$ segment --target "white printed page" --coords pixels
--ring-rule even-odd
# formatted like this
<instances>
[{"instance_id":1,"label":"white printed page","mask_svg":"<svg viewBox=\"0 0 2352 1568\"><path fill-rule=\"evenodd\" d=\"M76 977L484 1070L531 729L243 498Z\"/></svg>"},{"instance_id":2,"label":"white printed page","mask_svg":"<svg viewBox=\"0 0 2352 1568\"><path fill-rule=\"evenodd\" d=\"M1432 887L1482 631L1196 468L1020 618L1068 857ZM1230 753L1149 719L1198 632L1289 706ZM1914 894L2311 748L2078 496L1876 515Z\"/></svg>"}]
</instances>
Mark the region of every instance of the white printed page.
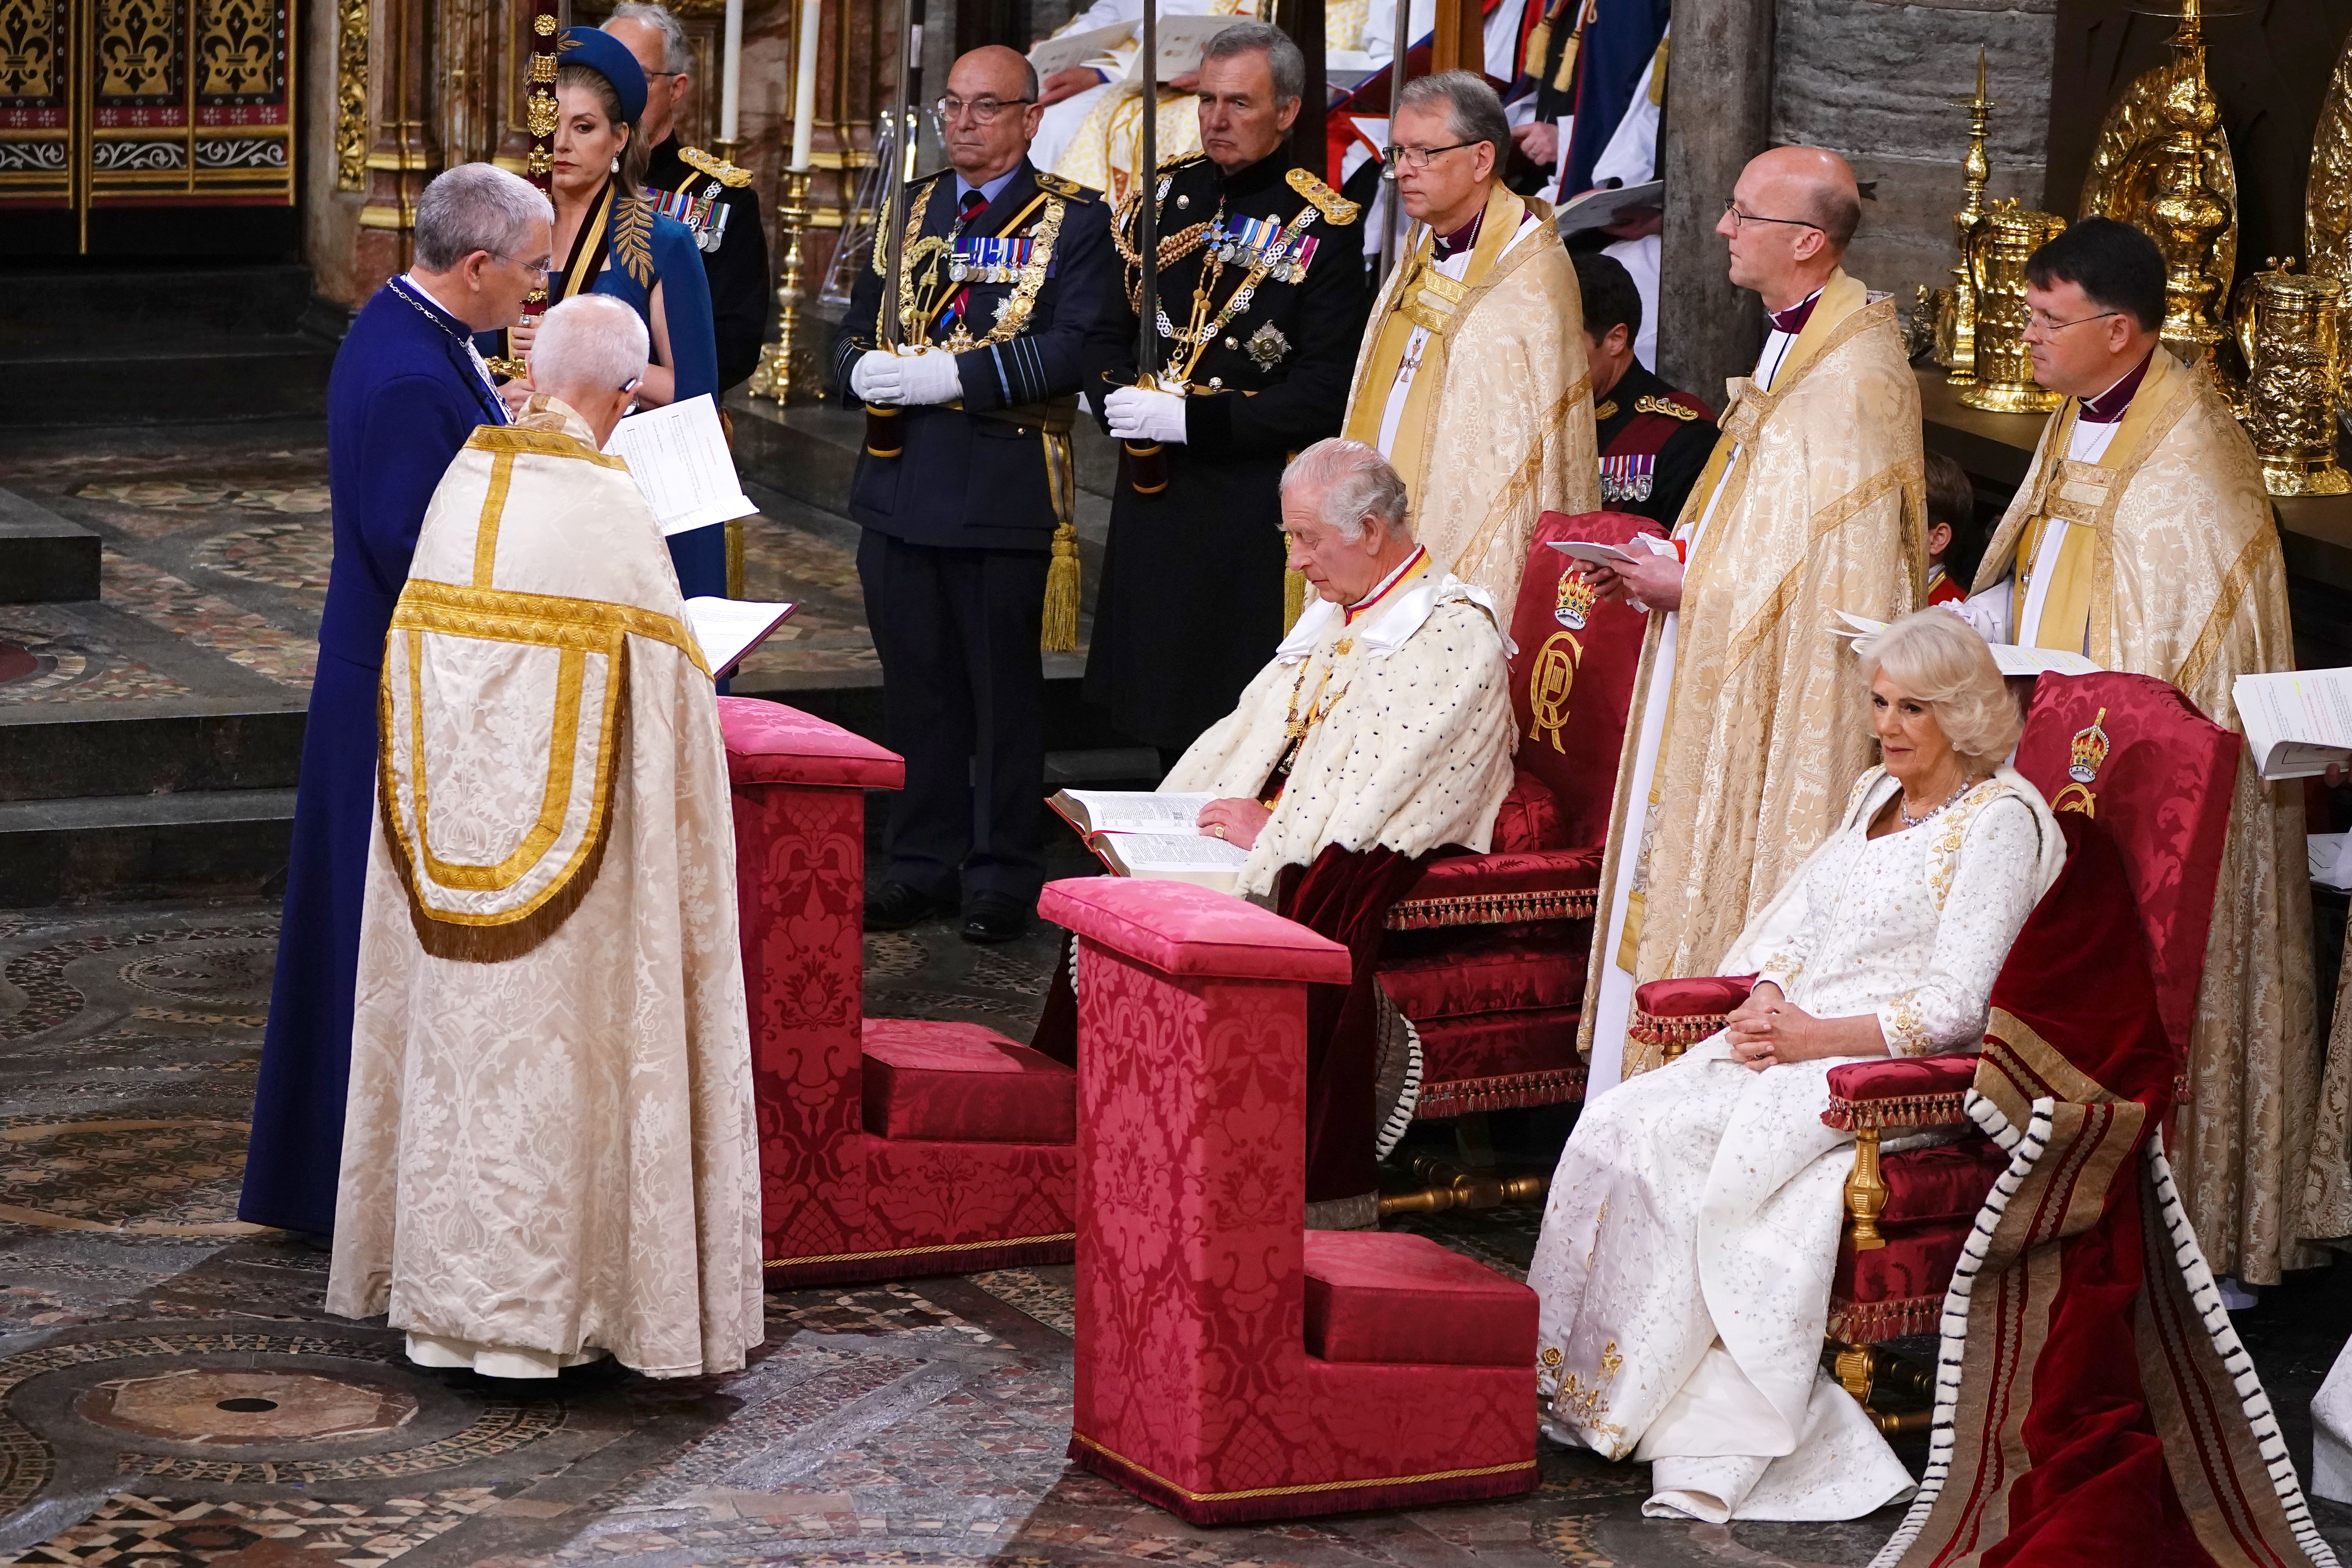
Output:
<instances>
[{"instance_id":1,"label":"white printed page","mask_svg":"<svg viewBox=\"0 0 2352 1568\"><path fill-rule=\"evenodd\" d=\"M2319 774L2332 763L2342 763L2352 750L2352 668L2242 675L2233 683L2232 697L2262 777L2273 781Z\"/></svg>"},{"instance_id":2,"label":"white printed page","mask_svg":"<svg viewBox=\"0 0 2352 1568\"><path fill-rule=\"evenodd\" d=\"M666 537L754 514L758 509L743 493L713 400L704 394L685 402L633 415L620 421L604 450L626 461L630 474L656 516Z\"/></svg>"},{"instance_id":3,"label":"white printed page","mask_svg":"<svg viewBox=\"0 0 2352 1568\"><path fill-rule=\"evenodd\" d=\"M1117 847L1119 858L1133 875L1147 876L1159 872L1238 871L1248 858L1248 853L1234 844L1194 832L1180 833L1132 833L1120 836Z\"/></svg>"},{"instance_id":4,"label":"white printed page","mask_svg":"<svg viewBox=\"0 0 2352 1568\"><path fill-rule=\"evenodd\" d=\"M731 600L709 596L697 596L685 601L686 618L714 677L724 673L736 664L796 610L796 604Z\"/></svg>"},{"instance_id":5,"label":"white printed page","mask_svg":"<svg viewBox=\"0 0 2352 1568\"><path fill-rule=\"evenodd\" d=\"M1085 808L1093 831L1119 834L1168 835L1195 833L1199 811L1216 797L1209 794L1163 794L1153 792L1119 792L1070 790L1063 793Z\"/></svg>"}]
</instances>

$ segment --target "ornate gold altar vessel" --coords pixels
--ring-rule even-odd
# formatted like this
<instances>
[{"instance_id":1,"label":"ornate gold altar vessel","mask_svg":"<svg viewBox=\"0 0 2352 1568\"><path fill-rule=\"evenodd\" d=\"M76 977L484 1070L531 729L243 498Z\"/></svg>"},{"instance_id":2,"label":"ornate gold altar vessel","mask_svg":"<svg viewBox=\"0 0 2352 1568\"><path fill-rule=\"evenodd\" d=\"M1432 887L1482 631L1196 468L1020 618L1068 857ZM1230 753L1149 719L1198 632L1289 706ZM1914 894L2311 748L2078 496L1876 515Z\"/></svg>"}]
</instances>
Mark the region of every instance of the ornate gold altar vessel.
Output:
<instances>
[{"instance_id":1,"label":"ornate gold altar vessel","mask_svg":"<svg viewBox=\"0 0 2352 1568\"><path fill-rule=\"evenodd\" d=\"M2171 42L2175 58L2136 78L2104 120L2084 183L2079 214L2111 217L2140 226L2156 241L2167 262L2165 344L2179 357L2194 363L2227 334L2220 318L2235 268L2238 232L2237 189L2228 142L2205 71L2201 0L2181 0L2180 24Z\"/></svg>"},{"instance_id":2,"label":"ornate gold altar vessel","mask_svg":"<svg viewBox=\"0 0 2352 1568\"><path fill-rule=\"evenodd\" d=\"M1975 94L1958 102L1970 115L1969 148L1963 163L1965 201L1953 217L1958 262L1953 269L1955 283L1949 290L1938 290L1935 355L1953 385L1967 385L1977 380L1975 344L1978 305L1969 261L1985 215L1984 194L1990 171L1985 141L1990 110L1996 105L1986 96L1986 54L1980 47Z\"/></svg>"},{"instance_id":3,"label":"ornate gold altar vessel","mask_svg":"<svg viewBox=\"0 0 2352 1568\"><path fill-rule=\"evenodd\" d=\"M1970 407L2006 413L2047 413L2063 400L2036 383L2022 336L2027 319L2024 268L2032 252L2065 228L2068 220L2059 215L2019 207L2014 198L1994 202L1984 213L1966 259L1977 305L1973 350L1975 378L1958 393L1959 401Z\"/></svg>"},{"instance_id":4,"label":"ornate gold altar vessel","mask_svg":"<svg viewBox=\"0 0 2352 1568\"><path fill-rule=\"evenodd\" d=\"M2334 495L2352 492L2352 477L2336 463L2336 408L2346 371L2342 328L2347 287L2339 279L2296 274L2290 258L2248 278L2239 289L2234 314L2238 343L2249 368L2242 416L2262 463L2266 488L2273 496Z\"/></svg>"}]
</instances>

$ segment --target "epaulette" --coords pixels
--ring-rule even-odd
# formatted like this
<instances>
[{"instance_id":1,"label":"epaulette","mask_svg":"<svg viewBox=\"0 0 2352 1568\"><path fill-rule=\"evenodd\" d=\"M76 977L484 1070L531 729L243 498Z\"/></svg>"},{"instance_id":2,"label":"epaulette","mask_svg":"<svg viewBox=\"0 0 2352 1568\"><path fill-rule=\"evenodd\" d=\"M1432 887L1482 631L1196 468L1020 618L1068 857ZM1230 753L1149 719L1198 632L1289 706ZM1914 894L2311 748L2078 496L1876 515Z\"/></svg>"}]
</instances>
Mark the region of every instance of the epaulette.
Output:
<instances>
[{"instance_id":1,"label":"epaulette","mask_svg":"<svg viewBox=\"0 0 2352 1568\"><path fill-rule=\"evenodd\" d=\"M1345 198L1305 168L1293 168L1286 174L1288 184L1318 209L1325 219L1336 226L1345 226L1355 222L1360 210L1357 204Z\"/></svg>"},{"instance_id":2,"label":"epaulette","mask_svg":"<svg viewBox=\"0 0 2352 1568\"><path fill-rule=\"evenodd\" d=\"M740 188L750 185L753 176L751 171L744 169L696 147L681 145L678 150L679 158L689 166L716 180L727 188Z\"/></svg>"},{"instance_id":3,"label":"epaulette","mask_svg":"<svg viewBox=\"0 0 2352 1568\"><path fill-rule=\"evenodd\" d=\"M1158 172L1164 174L1198 163L1203 163L1209 161L1205 152L1173 153L1161 160L1158 166Z\"/></svg>"},{"instance_id":4,"label":"epaulette","mask_svg":"<svg viewBox=\"0 0 2352 1568\"><path fill-rule=\"evenodd\" d=\"M1038 170L1034 176L1040 188L1062 198L1082 204L1089 204L1098 196L1098 192L1059 174Z\"/></svg>"},{"instance_id":5,"label":"epaulette","mask_svg":"<svg viewBox=\"0 0 2352 1568\"><path fill-rule=\"evenodd\" d=\"M1636 399L1634 406L1637 413L1663 415L1683 422L1696 422L1707 416L1701 411L1666 398L1645 395Z\"/></svg>"}]
</instances>

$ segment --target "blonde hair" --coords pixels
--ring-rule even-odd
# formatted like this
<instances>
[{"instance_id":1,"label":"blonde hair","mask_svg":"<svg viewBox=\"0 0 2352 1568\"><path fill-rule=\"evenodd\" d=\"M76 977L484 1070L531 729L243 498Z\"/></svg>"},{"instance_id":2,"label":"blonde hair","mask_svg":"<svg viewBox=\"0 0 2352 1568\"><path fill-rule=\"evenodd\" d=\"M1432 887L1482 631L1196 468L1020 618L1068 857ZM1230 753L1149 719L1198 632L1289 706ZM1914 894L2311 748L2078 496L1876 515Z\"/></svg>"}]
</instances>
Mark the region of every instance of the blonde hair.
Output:
<instances>
[{"instance_id":1,"label":"blonde hair","mask_svg":"<svg viewBox=\"0 0 2352 1568\"><path fill-rule=\"evenodd\" d=\"M1880 632L1854 640L1865 688L1883 671L1932 711L1946 738L1971 771L1986 771L2005 760L2016 745L2023 722L1987 644L1975 630L1948 611L1932 607L1906 616Z\"/></svg>"}]
</instances>

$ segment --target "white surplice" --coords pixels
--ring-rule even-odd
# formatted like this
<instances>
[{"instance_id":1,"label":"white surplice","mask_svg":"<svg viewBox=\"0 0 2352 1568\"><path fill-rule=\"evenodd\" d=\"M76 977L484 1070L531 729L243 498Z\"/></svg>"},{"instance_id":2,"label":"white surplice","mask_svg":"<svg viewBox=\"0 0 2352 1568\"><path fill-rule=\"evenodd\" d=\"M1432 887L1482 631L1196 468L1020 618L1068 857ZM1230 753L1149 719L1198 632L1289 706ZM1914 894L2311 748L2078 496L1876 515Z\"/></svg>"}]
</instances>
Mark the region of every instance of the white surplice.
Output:
<instances>
[{"instance_id":1,"label":"white surplice","mask_svg":"<svg viewBox=\"0 0 2352 1568\"><path fill-rule=\"evenodd\" d=\"M2310 1490L2337 1503L2352 1504L2352 1344L2348 1344L2338 1356L2313 1402L2314 1449Z\"/></svg>"},{"instance_id":2,"label":"white surplice","mask_svg":"<svg viewBox=\"0 0 2352 1568\"><path fill-rule=\"evenodd\" d=\"M1605 1455L1652 1462L1653 1516L1830 1521L1861 1516L1907 1492L1913 1481L1854 1401L1819 1367L1853 1135L1823 1126L1829 1069L1853 1058L1815 1059L1754 1071L1730 1061L1727 1037L1719 1032L1662 1069L1633 1079L1586 1107L1559 1163L1528 1281L1540 1296L1539 1380L1546 1430ZM1790 1003L1821 1018L1875 1015L1891 1053L1916 1055L1977 1044L1993 980L2021 925L2063 862L2063 839L2034 787L2006 767L1920 826L1870 840L1867 825L1899 786L1879 768L1859 780L1842 825L1736 943L1731 959L1779 984Z\"/></svg>"}]
</instances>

